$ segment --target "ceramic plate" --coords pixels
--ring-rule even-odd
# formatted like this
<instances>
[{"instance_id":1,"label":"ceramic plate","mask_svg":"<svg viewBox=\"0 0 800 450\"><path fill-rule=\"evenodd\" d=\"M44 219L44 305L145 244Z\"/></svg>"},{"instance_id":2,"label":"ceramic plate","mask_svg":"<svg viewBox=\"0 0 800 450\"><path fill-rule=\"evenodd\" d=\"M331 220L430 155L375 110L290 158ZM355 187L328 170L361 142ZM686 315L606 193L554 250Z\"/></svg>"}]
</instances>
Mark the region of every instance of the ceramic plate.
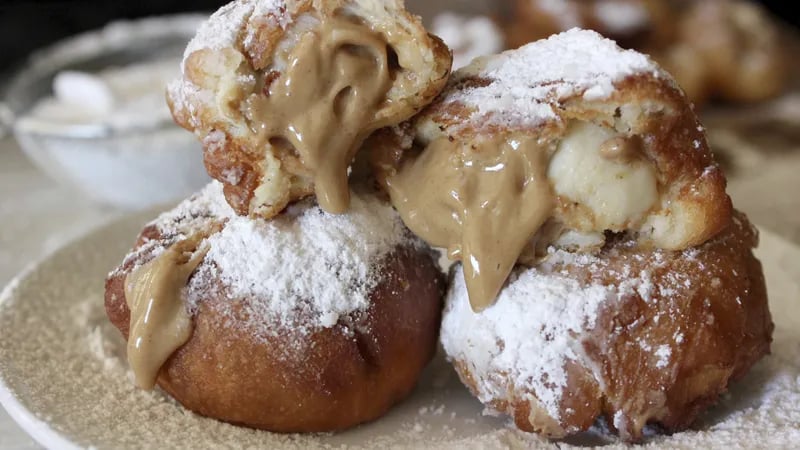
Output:
<instances>
[{"instance_id":1,"label":"ceramic plate","mask_svg":"<svg viewBox=\"0 0 800 450\"><path fill-rule=\"evenodd\" d=\"M606 444L613 448L623 445L604 437L599 427L568 442L554 443L511 429L505 419L482 415L483 408L462 386L453 371L442 358L437 358L426 371L414 395L378 421L341 434L331 435L280 435L236 427L192 414L159 392L144 392L134 388L124 354L125 346L118 332L106 321L103 306L103 283L106 273L119 262L150 215L135 216L109 226L71 244L21 275L0 296L0 402L17 422L42 445L52 448L266 448L303 448L351 446L357 448L561 448L584 444ZM758 364L717 406L704 416L695 430L668 436L651 436L647 443L653 447L690 448L790 447L800 441L800 249L764 231L758 254L764 264L776 328L773 354Z\"/></svg>"}]
</instances>

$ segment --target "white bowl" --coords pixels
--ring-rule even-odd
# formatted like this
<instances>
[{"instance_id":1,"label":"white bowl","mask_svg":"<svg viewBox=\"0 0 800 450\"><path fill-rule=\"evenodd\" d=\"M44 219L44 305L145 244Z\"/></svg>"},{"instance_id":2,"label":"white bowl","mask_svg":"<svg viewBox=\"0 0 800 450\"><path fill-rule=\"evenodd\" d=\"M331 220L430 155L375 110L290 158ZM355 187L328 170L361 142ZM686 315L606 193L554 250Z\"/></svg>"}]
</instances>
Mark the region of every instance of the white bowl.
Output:
<instances>
[{"instance_id":1,"label":"white bowl","mask_svg":"<svg viewBox=\"0 0 800 450\"><path fill-rule=\"evenodd\" d=\"M103 29L86 33L67 39L34 54L26 67L15 76L9 86L6 101L12 117L12 130L22 149L39 168L58 181L75 188L97 203L125 209L141 209L182 199L209 182L202 160L202 148L195 136L166 119L122 129L102 124L77 124L37 119L26 116L41 98L51 95L53 80L56 74L65 70L97 71L109 67L139 63L171 57L180 58L186 45L204 16L191 14L113 23Z\"/></svg>"}]
</instances>

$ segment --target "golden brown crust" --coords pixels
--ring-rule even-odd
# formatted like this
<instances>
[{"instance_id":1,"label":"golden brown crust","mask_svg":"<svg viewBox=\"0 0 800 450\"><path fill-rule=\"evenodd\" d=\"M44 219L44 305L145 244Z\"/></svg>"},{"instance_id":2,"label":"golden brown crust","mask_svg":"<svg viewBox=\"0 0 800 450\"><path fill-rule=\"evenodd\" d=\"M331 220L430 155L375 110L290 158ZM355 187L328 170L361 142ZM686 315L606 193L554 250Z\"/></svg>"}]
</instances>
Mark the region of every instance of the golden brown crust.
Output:
<instances>
[{"instance_id":1,"label":"golden brown crust","mask_svg":"<svg viewBox=\"0 0 800 450\"><path fill-rule=\"evenodd\" d=\"M435 353L441 310L443 280L429 252L412 247L402 247L387 256L383 265L383 279L370 295L370 305L366 311L349 315L332 328L319 328L309 334L284 326L260 342L247 327L235 325L249 320L238 306L244 299L230 298L219 279L210 285L193 318L194 330L191 339L170 358L160 371L157 384L187 408L202 415L237 424L281 432L317 432L342 430L377 418L411 392L421 371ZM108 317L124 336L128 335L130 315L124 296L124 278L133 268L152 257L153 251L137 252L106 280L105 304ZM162 235L156 226L148 226L141 235L136 248L154 243L158 246L170 245L172 238ZM303 351L291 350L297 341L304 341Z\"/></svg>"},{"instance_id":2,"label":"golden brown crust","mask_svg":"<svg viewBox=\"0 0 800 450\"><path fill-rule=\"evenodd\" d=\"M768 353L773 329L761 265L751 252L757 244L757 233L742 214L738 214L730 227L714 240L696 249L680 253L667 253L641 250L629 242L618 242L608 245L600 256L605 263L591 266L561 265L554 269L587 283L601 283L607 286L619 286L626 281L620 274L649 271L652 284L652 298L646 300L637 290L602 306L595 327L581 338L584 352L595 367L586 367L573 361L566 365L567 383L560 405L561 420L556 421L545 413L531 417L536 408L527 400L533 393L508 381L507 396L497 396L487 402L493 409L511 415L520 429L560 437L586 429L602 414L610 429L618 432L624 440L640 440L645 424L659 424L667 433L687 429L703 410L714 404L732 382L742 377L754 363ZM455 358L454 365L462 380L474 394L479 395L481 391L469 363ZM653 355L660 345L669 345L669 359L660 361Z\"/></svg>"},{"instance_id":3,"label":"golden brown crust","mask_svg":"<svg viewBox=\"0 0 800 450\"><path fill-rule=\"evenodd\" d=\"M304 16L325 17L354 14L376 32L381 34L398 57L398 66L393 68L394 82L377 114L375 127L389 126L406 120L435 98L446 82L452 59L451 53L441 40L427 33L418 18L407 12L400 1L378 2L371 0L286 0L279 11L250 12L236 31L235 42L218 48L207 48L198 35L199 44L190 44L184 64L184 78L170 86L167 100L176 123L199 136L203 144L205 165L210 175L225 184L225 196L237 214L268 218L280 213L289 203L313 194L314 184L312 174L294 149L287 149L273 142L259 143L253 130L259 124L250 124L240 110L248 97L265 95L265 89L281 72L280 62L276 61L276 49L281 42L307 29L308 20L302 21ZM253 201L256 189L269 179L268 198L256 206ZM402 66L412 60L422 61L422 67ZM239 8L258 3L253 0L238 1Z\"/></svg>"}]
</instances>

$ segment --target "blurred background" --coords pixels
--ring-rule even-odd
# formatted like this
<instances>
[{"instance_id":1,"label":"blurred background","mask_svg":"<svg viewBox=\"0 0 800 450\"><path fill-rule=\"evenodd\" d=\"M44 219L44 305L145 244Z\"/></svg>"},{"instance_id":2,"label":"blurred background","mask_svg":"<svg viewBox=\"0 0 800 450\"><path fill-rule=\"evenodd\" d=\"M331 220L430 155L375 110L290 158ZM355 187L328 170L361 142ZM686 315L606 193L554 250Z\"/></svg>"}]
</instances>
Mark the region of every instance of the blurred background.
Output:
<instances>
[{"instance_id":1,"label":"blurred background","mask_svg":"<svg viewBox=\"0 0 800 450\"><path fill-rule=\"evenodd\" d=\"M0 4L0 54L4 55L4 68L8 69L18 64L32 51L62 38L80 32L98 28L113 20L129 19L191 11L212 11L227 2L222 1L206 0L189 1L185 0L150 0L117 2L113 1L69 0L3 0Z\"/></svg>"},{"instance_id":2,"label":"blurred background","mask_svg":"<svg viewBox=\"0 0 800 450\"><path fill-rule=\"evenodd\" d=\"M208 182L202 163L202 150L195 137L173 124L163 98L167 82L177 76L184 47L203 18L226 2L217 0L147 0L125 1L59 0L0 0L0 253L0 288L28 263L40 259L72 239L125 214L147 209L151 217ZM800 17L794 13L795 1L709 0L405 0L409 9L423 16L427 24L454 49L456 66L464 65L473 57L521 45L573 26L596 29L625 46L649 53L675 76L694 103L705 126L710 145L726 171L732 201L760 227L800 244L800 93ZM39 448L0 410L0 448L28 449Z\"/></svg>"},{"instance_id":3,"label":"blurred background","mask_svg":"<svg viewBox=\"0 0 800 450\"><path fill-rule=\"evenodd\" d=\"M228 2L216 0L148 0L117 2L110 1L100 2L89 0L1 0L0 5L0 55L4 55L0 73L5 72L19 64L32 51L56 40L79 32L97 28L112 20L131 19L156 15L193 11L211 11ZM779 0L762 0L761 2L777 16L789 23L800 24L800 16L796 13L794 2ZM472 2L467 0L455 0L451 2L457 8ZM413 0L405 2L413 7Z\"/></svg>"}]
</instances>

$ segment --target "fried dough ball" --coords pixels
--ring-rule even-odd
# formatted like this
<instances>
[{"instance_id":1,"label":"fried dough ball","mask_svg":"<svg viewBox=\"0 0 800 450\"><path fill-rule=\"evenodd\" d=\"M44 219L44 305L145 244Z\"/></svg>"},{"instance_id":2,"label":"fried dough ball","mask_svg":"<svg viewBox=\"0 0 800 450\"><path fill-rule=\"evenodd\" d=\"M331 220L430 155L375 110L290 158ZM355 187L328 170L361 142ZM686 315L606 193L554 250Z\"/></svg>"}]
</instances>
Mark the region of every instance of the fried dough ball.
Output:
<instances>
[{"instance_id":1,"label":"fried dough ball","mask_svg":"<svg viewBox=\"0 0 800 450\"><path fill-rule=\"evenodd\" d=\"M642 249L629 239L610 240L599 255L589 256L553 250L546 261L536 268L519 267L494 306L476 315L469 307L463 279L457 270L446 299L441 341L464 384L490 409L511 416L519 429L559 438L588 429L601 414L610 428L627 441L638 441L646 424L658 424L668 433L686 429L759 359L768 354L773 330L762 269L751 250L757 245L757 231L739 213L729 228L708 243L680 252Z\"/></svg>"},{"instance_id":2,"label":"fried dough ball","mask_svg":"<svg viewBox=\"0 0 800 450\"><path fill-rule=\"evenodd\" d=\"M203 143L206 168L211 176L225 184L225 197L237 214L266 218L273 217L294 201L316 193L320 205L328 212L341 213L347 210L349 193L347 181L349 167L361 143L374 130L406 120L436 97L446 81L451 65L451 53L439 39L426 33L419 18L407 13L401 0L237 0L217 11L200 29L186 49L182 78L169 85L167 98L176 123L196 134Z\"/></svg>"},{"instance_id":3,"label":"fried dough ball","mask_svg":"<svg viewBox=\"0 0 800 450\"><path fill-rule=\"evenodd\" d=\"M237 216L224 201L221 185L215 182L202 193L145 227L133 252L107 279L105 300L108 317L127 339L131 328L131 312L126 301L126 276L179 242L199 233L209 235L197 246L208 251L180 295L194 327L190 337L159 370L156 384L187 408L205 416L240 425L280 432L324 432L341 430L378 418L412 391L420 373L435 353L442 305L443 279L429 250L409 234L391 208L373 195L355 193L350 214L343 216L326 214L310 200L295 205L269 222Z\"/></svg>"}]
</instances>

